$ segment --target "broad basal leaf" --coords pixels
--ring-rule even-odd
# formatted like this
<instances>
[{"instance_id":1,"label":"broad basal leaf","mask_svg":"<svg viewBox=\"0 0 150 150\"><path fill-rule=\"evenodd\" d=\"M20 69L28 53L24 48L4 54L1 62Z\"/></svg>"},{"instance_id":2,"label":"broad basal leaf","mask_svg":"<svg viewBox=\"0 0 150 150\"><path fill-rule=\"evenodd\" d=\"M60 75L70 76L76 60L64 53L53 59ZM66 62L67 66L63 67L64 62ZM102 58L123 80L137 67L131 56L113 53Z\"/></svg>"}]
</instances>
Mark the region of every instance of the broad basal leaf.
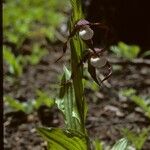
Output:
<instances>
[{"instance_id":1,"label":"broad basal leaf","mask_svg":"<svg viewBox=\"0 0 150 150\"><path fill-rule=\"evenodd\" d=\"M87 150L87 147L85 137L81 134L74 131L74 132L70 130L61 129L57 128L50 128L52 129L44 128L39 128L37 129L40 134L48 141L48 148L51 150Z\"/></svg>"}]
</instances>

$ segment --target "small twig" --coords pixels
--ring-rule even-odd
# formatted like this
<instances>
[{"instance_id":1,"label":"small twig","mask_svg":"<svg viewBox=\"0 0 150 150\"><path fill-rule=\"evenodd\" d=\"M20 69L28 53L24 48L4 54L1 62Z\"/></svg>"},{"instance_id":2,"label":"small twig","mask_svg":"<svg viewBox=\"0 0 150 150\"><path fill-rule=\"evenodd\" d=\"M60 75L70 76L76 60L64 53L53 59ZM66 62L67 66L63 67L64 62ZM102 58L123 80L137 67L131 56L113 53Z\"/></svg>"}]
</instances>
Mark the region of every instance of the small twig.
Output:
<instances>
[{"instance_id":1,"label":"small twig","mask_svg":"<svg viewBox=\"0 0 150 150\"><path fill-rule=\"evenodd\" d=\"M150 60L149 59L145 59L139 58L138 59L134 59L130 61L124 60L110 59L109 58L109 62L113 64L124 65L135 65L148 66L150 67Z\"/></svg>"}]
</instances>

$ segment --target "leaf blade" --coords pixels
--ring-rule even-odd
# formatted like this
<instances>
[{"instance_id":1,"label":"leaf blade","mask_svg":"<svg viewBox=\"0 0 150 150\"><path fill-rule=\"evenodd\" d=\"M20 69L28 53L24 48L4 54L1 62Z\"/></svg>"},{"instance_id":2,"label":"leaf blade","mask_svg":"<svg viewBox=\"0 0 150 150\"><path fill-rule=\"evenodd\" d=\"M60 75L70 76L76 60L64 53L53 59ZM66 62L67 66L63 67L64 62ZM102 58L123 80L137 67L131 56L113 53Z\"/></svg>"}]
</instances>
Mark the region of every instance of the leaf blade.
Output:
<instances>
[{"instance_id":1,"label":"leaf blade","mask_svg":"<svg viewBox=\"0 0 150 150\"><path fill-rule=\"evenodd\" d=\"M53 146L61 148L61 150L86 150L87 148L85 140L85 137L80 134L75 134L75 132L70 132L72 131L56 128L50 128L52 129L44 128L38 128L37 131L49 142L49 146L51 142L52 146L51 144L52 148Z\"/></svg>"},{"instance_id":2,"label":"leaf blade","mask_svg":"<svg viewBox=\"0 0 150 150\"><path fill-rule=\"evenodd\" d=\"M121 139L115 143L115 144L111 150L127 150L128 146L128 142L126 138L123 138Z\"/></svg>"}]
</instances>

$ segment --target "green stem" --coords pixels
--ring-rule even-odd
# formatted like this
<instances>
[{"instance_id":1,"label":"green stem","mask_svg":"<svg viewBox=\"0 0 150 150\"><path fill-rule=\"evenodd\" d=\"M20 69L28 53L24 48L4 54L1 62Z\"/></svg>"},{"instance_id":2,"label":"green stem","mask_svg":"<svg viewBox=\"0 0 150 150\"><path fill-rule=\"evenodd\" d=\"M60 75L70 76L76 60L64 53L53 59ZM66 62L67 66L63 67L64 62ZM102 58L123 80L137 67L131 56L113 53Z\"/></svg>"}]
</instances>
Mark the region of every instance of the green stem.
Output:
<instances>
[{"instance_id":1,"label":"green stem","mask_svg":"<svg viewBox=\"0 0 150 150\"><path fill-rule=\"evenodd\" d=\"M86 104L84 96L84 88L82 80L83 78L83 64L82 64L79 66L80 61L83 55L83 52L85 48L85 46L77 33L70 41L71 55L71 71L73 83L73 89L75 97L74 106L76 106L76 112L78 115L78 119L73 119L72 117L72 120L75 126L72 128L75 130L82 133L86 136L86 141L88 149L90 149L90 145L89 138L87 134L85 126L86 108ZM83 12L82 11L81 0L70 0L72 7L72 13L69 26L70 34L73 29L75 24L80 20L84 18Z\"/></svg>"},{"instance_id":2,"label":"green stem","mask_svg":"<svg viewBox=\"0 0 150 150\"><path fill-rule=\"evenodd\" d=\"M73 84L75 95L75 101L77 106L77 110L80 118L80 125L79 123L80 128L80 132L84 133L84 134L86 133L84 120L85 116L85 110L84 89L82 80L83 76L83 65L82 65L79 67L78 65L81 59L83 51L83 43L80 39L78 35L76 35L70 40L71 52L71 68L72 74ZM70 32L71 32L73 28L75 23L81 19L83 18L82 7L81 9L81 4L80 0L71 0L72 8L73 6L72 15L70 21Z\"/></svg>"}]
</instances>

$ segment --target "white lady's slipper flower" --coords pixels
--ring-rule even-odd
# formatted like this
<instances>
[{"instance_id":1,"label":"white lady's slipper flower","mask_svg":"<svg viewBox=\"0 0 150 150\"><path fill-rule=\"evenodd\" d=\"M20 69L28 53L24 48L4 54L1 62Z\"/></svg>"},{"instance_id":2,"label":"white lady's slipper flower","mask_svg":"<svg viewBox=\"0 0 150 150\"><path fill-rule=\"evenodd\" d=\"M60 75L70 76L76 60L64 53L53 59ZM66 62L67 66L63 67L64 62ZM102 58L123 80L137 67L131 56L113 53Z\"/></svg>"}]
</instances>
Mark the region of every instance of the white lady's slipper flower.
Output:
<instances>
[{"instance_id":1,"label":"white lady's slipper flower","mask_svg":"<svg viewBox=\"0 0 150 150\"><path fill-rule=\"evenodd\" d=\"M87 25L85 26L84 27L84 28L79 31L79 36L84 40L88 40L92 39L93 35L94 35L94 31Z\"/></svg>"},{"instance_id":2,"label":"white lady's slipper flower","mask_svg":"<svg viewBox=\"0 0 150 150\"><path fill-rule=\"evenodd\" d=\"M100 57L92 58L90 60L91 65L96 68L100 68L106 65L107 61L106 57L103 56L103 57L98 58Z\"/></svg>"}]
</instances>

